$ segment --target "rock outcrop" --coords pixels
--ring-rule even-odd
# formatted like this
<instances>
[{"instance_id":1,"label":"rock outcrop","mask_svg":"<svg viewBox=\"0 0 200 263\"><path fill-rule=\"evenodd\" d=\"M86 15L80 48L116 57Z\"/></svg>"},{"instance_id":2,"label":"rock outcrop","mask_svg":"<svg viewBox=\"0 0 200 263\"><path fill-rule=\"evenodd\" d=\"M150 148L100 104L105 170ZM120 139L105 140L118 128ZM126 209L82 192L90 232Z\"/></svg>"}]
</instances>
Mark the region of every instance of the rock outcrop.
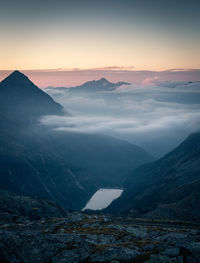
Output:
<instances>
[{"instance_id":1,"label":"rock outcrop","mask_svg":"<svg viewBox=\"0 0 200 263\"><path fill-rule=\"evenodd\" d=\"M15 263L62 263L66 262L71 263L90 263L105 262L120 263L130 262L143 263L198 263L200 256L200 225L198 224L176 221L158 221L121 217L114 217L102 215L89 215L81 213L70 213L67 217L43 219L33 221L27 218L18 216L14 217L6 223L1 216L0 223L0 262Z\"/></svg>"},{"instance_id":2,"label":"rock outcrop","mask_svg":"<svg viewBox=\"0 0 200 263\"><path fill-rule=\"evenodd\" d=\"M31 197L18 195L7 191L1 190L0 191L0 214L2 219L6 216L7 220L10 216L12 218L16 216L17 217L19 216L26 217L32 220L34 219L38 219L52 217L60 217L67 216L68 212L66 209L60 207L54 202L46 199L32 198ZM5 221L6 223L6 218Z\"/></svg>"}]
</instances>

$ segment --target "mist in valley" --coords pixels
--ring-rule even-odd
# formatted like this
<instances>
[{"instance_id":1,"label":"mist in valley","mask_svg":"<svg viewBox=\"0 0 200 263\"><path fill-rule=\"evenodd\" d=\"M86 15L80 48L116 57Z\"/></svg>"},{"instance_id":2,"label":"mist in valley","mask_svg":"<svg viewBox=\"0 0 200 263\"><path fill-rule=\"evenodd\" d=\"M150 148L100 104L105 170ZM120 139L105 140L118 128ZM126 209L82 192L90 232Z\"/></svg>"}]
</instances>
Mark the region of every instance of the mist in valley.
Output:
<instances>
[{"instance_id":1,"label":"mist in valley","mask_svg":"<svg viewBox=\"0 0 200 263\"><path fill-rule=\"evenodd\" d=\"M95 90L95 86L98 81L94 84L94 91L84 89L84 85L78 88L57 88L49 87L44 90L57 101L63 105L66 111L71 113L71 115L61 116L51 115L53 116L45 116L41 119L41 123L48 126L57 131L94 134L104 134L113 136L122 139L139 146L155 157L160 157L172 150L192 132L198 131L200 122L200 114L199 110L200 102L200 82L164 82L154 81L157 79L151 79L147 84L139 85L128 84L108 89L102 87L103 91Z\"/></svg>"}]
</instances>

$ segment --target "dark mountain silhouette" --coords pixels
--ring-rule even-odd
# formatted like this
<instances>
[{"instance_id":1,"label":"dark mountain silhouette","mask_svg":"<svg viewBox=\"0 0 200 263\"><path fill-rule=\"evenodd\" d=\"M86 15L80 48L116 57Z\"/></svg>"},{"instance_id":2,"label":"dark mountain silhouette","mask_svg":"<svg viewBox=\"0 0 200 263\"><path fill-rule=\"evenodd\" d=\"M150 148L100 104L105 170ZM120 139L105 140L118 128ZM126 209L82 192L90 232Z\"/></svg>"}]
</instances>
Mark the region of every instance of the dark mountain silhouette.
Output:
<instances>
[{"instance_id":1,"label":"dark mountain silhouette","mask_svg":"<svg viewBox=\"0 0 200 263\"><path fill-rule=\"evenodd\" d=\"M120 186L126 174L130 173L132 169L137 167L142 164L152 160L152 157L140 148L129 143L114 138L101 135L93 135L62 132L55 131L50 128L40 125L37 121L43 114L63 114L62 106L56 103L53 99L38 88L25 76L19 72L14 72L0 84L1 110L0 120L2 124L0 130L0 188L21 194L35 196L54 200L59 204L65 207L73 209L81 209L94 192L100 187L113 186Z\"/></svg>"},{"instance_id":2,"label":"dark mountain silhouette","mask_svg":"<svg viewBox=\"0 0 200 263\"><path fill-rule=\"evenodd\" d=\"M141 214L147 214L153 217L167 217L191 220L200 220L199 206L200 194L200 132L191 135L174 150L159 160L149 164L147 164L135 170L125 183L126 190L118 200L114 201L108 209L109 211L116 212L125 212L125 213L136 210Z\"/></svg>"},{"instance_id":3,"label":"dark mountain silhouette","mask_svg":"<svg viewBox=\"0 0 200 263\"><path fill-rule=\"evenodd\" d=\"M17 119L17 121L25 122L29 122L34 120L44 115L59 115L63 114L63 107L59 104L54 101L51 97L36 86L28 79L25 75L18 71L15 71L0 83L0 115L8 120L12 120Z\"/></svg>"}]
</instances>

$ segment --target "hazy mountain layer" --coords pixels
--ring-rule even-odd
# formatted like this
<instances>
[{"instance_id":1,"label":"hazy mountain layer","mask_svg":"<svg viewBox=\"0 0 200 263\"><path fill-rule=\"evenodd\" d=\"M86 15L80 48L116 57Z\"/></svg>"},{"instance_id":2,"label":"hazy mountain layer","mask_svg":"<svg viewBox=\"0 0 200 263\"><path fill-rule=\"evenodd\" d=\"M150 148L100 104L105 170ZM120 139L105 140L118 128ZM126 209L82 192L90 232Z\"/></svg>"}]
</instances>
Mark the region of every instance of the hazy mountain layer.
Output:
<instances>
[{"instance_id":1,"label":"hazy mountain layer","mask_svg":"<svg viewBox=\"0 0 200 263\"><path fill-rule=\"evenodd\" d=\"M106 91L113 91L120 87L130 85L130 83L121 81L122 82L113 83L104 78L100 78L102 79L85 82L83 85L67 88L61 87L55 88L58 89L63 90L67 90L71 93L92 93Z\"/></svg>"},{"instance_id":2,"label":"hazy mountain layer","mask_svg":"<svg viewBox=\"0 0 200 263\"><path fill-rule=\"evenodd\" d=\"M108 210L114 212L130 212L136 210L142 214L148 213L149 216L157 217L166 217L195 220L200 219L199 206L200 182L200 132L190 136L174 150L159 160L136 169L125 183L126 189L120 198L112 203Z\"/></svg>"}]
</instances>

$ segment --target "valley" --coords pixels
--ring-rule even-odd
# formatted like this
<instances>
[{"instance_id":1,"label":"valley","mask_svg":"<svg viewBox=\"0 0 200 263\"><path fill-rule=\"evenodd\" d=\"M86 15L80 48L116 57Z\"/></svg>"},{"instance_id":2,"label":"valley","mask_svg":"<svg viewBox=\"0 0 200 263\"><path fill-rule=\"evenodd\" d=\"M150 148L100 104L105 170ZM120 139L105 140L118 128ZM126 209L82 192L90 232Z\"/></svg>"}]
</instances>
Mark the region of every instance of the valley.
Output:
<instances>
[{"instance_id":1,"label":"valley","mask_svg":"<svg viewBox=\"0 0 200 263\"><path fill-rule=\"evenodd\" d=\"M199 211L200 197L199 179L200 165L200 132L192 133L170 152L159 159L154 158L142 148L125 140L104 133L73 130L74 125L72 121L75 113L65 108L36 86L21 72L15 71L0 83L0 120L2 124L0 130L0 263L62 263L66 262L79 263L101 262L124 263L198 263L200 256L200 215ZM82 88L86 89L83 96L92 96L100 91L102 84L104 88L104 92L116 90L118 86L130 84L121 82L115 84L108 82L105 78L101 80L87 83L69 92L80 96ZM97 85L96 90L92 91L92 85ZM60 126L64 120L65 126Z\"/></svg>"}]
</instances>

